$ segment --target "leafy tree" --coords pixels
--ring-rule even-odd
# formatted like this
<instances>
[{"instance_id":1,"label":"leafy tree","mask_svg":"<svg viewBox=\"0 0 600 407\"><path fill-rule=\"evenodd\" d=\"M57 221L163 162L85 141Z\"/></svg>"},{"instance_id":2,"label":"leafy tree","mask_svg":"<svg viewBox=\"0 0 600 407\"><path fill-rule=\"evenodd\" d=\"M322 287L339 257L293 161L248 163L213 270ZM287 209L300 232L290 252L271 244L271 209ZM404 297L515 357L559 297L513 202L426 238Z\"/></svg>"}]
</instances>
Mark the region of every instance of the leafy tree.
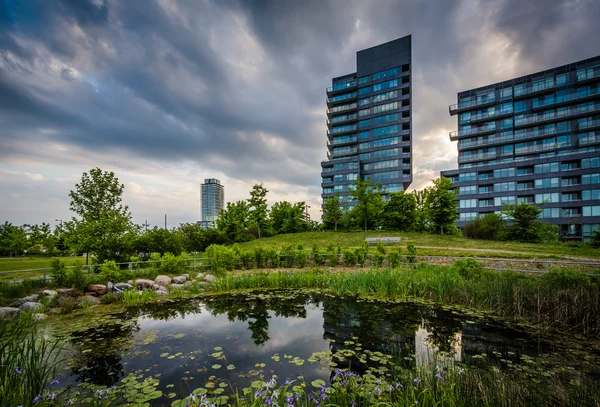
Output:
<instances>
[{"instance_id":1,"label":"leafy tree","mask_svg":"<svg viewBox=\"0 0 600 407\"><path fill-rule=\"evenodd\" d=\"M384 208L382 216L383 225L386 229L393 230L406 231L413 230L415 226L417 213L416 200L414 194L408 194L403 191L401 192L390 194L390 199L384 204Z\"/></svg>"},{"instance_id":2,"label":"leafy tree","mask_svg":"<svg viewBox=\"0 0 600 407\"><path fill-rule=\"evenodd\" d=\"M28 247L28 242L27 235L24 228L13 225L10 222L6 222L0 226L0 252L5 255L22 255Z\"/></svg>"},{"instance_id":3,"label":"leafy tree","mask_svg":"<svg viewBox=\"0 0 600 407\"><path fill-rule=\"evenodd\" d=\"M375 185L371 185L370 177L365 181L363 181L358 178L354 182L351 197L357 204L352 209L349 215L354 222L355 226L362 227L363 224L365 231L376 226L382 211L383 203L381 196L381 184L377 183Z\"/></svg>"},{"instance_id":4,"label":"leafy tree","mask_svg":"<svg viewBox=\"0 0 600 407\"><path fill-rule=\"evenodd\" d=\"M343 219L344 215L344 211L342 209L339 194L337 194L333 197L329 197L324 200L323 209L323 224L325 229L333 229L337 232L338 225Z\"/></svg>"},{"instance_id":5,"label":"leafy tree","mask_svg":"<svg viewBox=\"0 0 600 407\"><path fill-rule=\"evenodd\" d=\"M542 209L537 206L522 202L517 204L505 204L502 213L512 222L506 229L506 238L509 240L514 240L524 242L535 242L539 241L539 238L535 224L542 211Z\"/></svg>"},{"instance_id":6,"label":"leafy tree","mask_svg":"<svg viewBox=\"0 0 600 407\"><path fill-rule=\"evenodd\" d=\"M308 230L309 226L306 221L304 212L305 206L305 202L300 202L293 204L285 201L275 203L271 208L270 215L271 224L275 233L296 233Z\"/></svg>"},{"instance_id":7,"label":"leafy tree","mask_svg":"<svg viewBox=\"0 0 600 407\"><path fill-rule=\"evenodd\" d=\"M501 216L495 213L489 213L468 222L462 230L464 236L469 238L489 240L498 240L503 237L505 228L504 221Z\"/></svg>"},{"instance_id":8,"label":"leafy tree","mask_svg":"<svg viewBox=\"0 0 600 407\"><path fill-rule=\"evenodd\" d=\"M221 212L216 222L218 230L222 232L231 242L241 242L249 240L247 230L249 225L250 213L250 205L245 201L238 201L235 203L228 202L226 209Z\"/></svg>"},{"instance_id":9,"label":"leafy tree","mask_svg":"<svg viewBox=\"0 0 600 407\"><path fill-rule=\"evenodd\" d=\"M454 222L458 219L457 208L457 203L455 199L455 193L452 189L453 183L449 178L441 177L433 181L433 186L429 191L426 199L426 211L428 211L428 217L431 224L431 229L434 233L445 234L454 234L457 230Z\"/></svg>"},{"instance_id":10,"label":"leafy tree","mask_svg":"<svg viewBox=\"0 0 600 407\"><path fill-rule=\"evenodd\" d=\"M414 195L416 208L414 229L415 231L422 232L429 231L431 227L431 223L429 219L429 213L427 209L428 196L432 188L425 188L422 190L416 190L412 193L413 197Z\"/></svg>"},{"instance_id":11,"label":"leafy tree","mask_svg":"<svg viewBox=\"0 0 600 407\"><path fill-rule=\"evenodd\" d=\"M185 223L180 225L177 233L180 235L183 248L187 252L202 252L206 250L206 248L212 244L224 244L228 243L228 239L223 232L215 228L211 228L205 229L201 228L199 224L195 223Z\"/></svg>"},{"instance_id":12,"label":"leafy tree","mask_svg":"<svg viewBox=\"0 0 600 407\"><path fill-rule=\"evenodd\" d=\"M250 192L250 198L248 202L250 209L249 217L250 223L258 227L258 238L261 238L261 228L263 233L268 232L268 208L266 196L268 191L262 184L255 184Z\"/></svg>"},{"instance_id":13,"label":"leafy tree","mask_svg":"<svg viewBox=\"0 0 600 407\"><path fill-rule=\"evenodd\" d=\"M594 231L591 237L590 246L594 247L595 248L600 248L600 228Z\"/></svg>"},{"instance_id":14,"label":"leafy tree","mask_svg":"<svg viewBox=\"0 0 600 407\"><path fill-rule=\"evenodd\" d=\"M181 237L177 232L162 228L154 227L154 228L145 233L148 239L149 253L160 253L162 257L166 253L178 255L183 251L183 247Z\"/></svg>"},{"instance_id":15,"label":"leafy tree","mask_svg":"<svg viewBox=\"0 0 600 407\"><path fill-rule=\"evenodd\" d=\"M81 182L75 185L75 190L70 191L70 210L77 215L70 221L65 223L67 244L78 252L94 254L99 262L126 257L131 248L137 228L132 222L128 206L123 206L121 202L124 189L124 185L120 184L114 173L95 168L82 175Z\"/></svg>"}]
</instances>

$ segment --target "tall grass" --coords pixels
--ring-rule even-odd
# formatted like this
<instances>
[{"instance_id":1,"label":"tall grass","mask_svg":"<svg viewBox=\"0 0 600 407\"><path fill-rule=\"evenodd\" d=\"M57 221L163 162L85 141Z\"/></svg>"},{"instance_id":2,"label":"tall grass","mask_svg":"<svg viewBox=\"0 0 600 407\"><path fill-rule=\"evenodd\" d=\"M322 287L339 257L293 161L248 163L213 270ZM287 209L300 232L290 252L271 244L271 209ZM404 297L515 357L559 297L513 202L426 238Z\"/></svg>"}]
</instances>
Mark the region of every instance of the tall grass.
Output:
<instances>
[{"instance_id":1,"label":"tall grass","mask_svg":"<svg viewBox=\"0 0 600 407\"><path fill-rule=\"evenodd\" d=\"M35 404L37 400L56 397L51 392L56 371L61 360L59 355L63 345L58 340L48 340L40 337L31 320L25 316L17 321L9 321L5 319L0 319L0 406L29 406Z\"/></svg>"},{"instance_id":2,"label":"tall grass","mask_svg":"<svg viewBox=\"0 0 600 407\"><path fill-rule=\"evenodd\" d=\"M318 270L287 272L258 272L227 276L218 280L210 286L210 290L223 291L243 289L318 289L341 295L356 295L403 300L420 299L439 303L465 306L475 310L490 311L502 317L543 327L549 327L591 335L600 335L600 291L598 283L577 272L552 271L540 277L533 277L513 272L497 272L484 270L472 260L464 260L447 267L421 265L382 269L358 270L351 272L331 272Z\"/></svg>"}]
</instances>

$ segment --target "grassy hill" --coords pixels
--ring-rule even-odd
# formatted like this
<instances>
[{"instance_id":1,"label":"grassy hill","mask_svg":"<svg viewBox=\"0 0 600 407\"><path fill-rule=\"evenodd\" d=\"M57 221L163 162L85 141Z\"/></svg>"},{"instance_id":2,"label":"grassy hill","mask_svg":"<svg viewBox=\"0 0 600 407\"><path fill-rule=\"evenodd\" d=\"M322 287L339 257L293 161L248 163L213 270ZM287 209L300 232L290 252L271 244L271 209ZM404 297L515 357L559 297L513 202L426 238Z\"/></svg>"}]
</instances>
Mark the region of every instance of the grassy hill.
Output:
<instances>
[{"instance_id":1,"label":"grassy hill","mask_svg":"<svg viewBox=\"0 0 600 407\"><path fill-rule=\"evenodd\" d=\"M280 247L285 245L302 243L305 249L310 250L314 244L325 249L331 242L334 246L347 247L355 247L361 245L367 237L398 236L402 238L401 246L406 247L407 241L412 241L417 247L419 255L438 255L459 256L464 255L494 257L519 258L564 258L571 257L594 258L600 259L600 249L595 249L582 244L555 243L551 244L528 244L513 242L505 242L478 240L455 236L443 236L411 232L307 232L305 233L278 235L273 237L258 239L240 245L245 248L253 248L258 246L271 247Z\"/></svg>"}]
</instances>

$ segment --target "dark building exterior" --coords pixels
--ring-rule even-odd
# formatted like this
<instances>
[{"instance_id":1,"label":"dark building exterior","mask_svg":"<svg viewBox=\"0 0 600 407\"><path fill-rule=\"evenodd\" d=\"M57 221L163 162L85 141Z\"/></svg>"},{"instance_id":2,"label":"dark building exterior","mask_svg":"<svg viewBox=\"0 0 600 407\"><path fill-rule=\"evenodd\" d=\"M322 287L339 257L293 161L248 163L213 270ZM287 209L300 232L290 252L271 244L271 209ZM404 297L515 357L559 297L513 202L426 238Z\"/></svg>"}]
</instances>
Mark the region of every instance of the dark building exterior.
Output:
<instances>
[{"instance_id":1,"label":"dark building exterior","mask_svg":"<svg viewBox=\"0 0 600 407\"><path fill-rule=\"evenodd\" d=\"M526 202L544 205L540 220L559 225L561 238L575 240L587 240L600 223L600 56L487 86L458 93L458 103L449 107L450 115L458 115L458 130L450 133L450 139L458 142L458 170L442 171L441 175L452 179L455 183L459 205L458 227L462 227L469 221L486 213L502 211L502 203Z\"/></svg>"},{"instance_id":2,"label":"dark building exterior","mask_svg":"<svg viewBox=\"0 0 600 407\"><path fill-rule=\"evenodd\" d=\"M205 179L203 184L201 184L201 220L200 225L204 228L212 228L216 227L216 221L220 213L224 208L224 187L218 179Z\"/></svg>"},{"instance_id":3,"label":"dark building exterior","mask_svg":"<svg viewBox=\"0 0 600 407\"><path fill-rule=\"evenodd\" d=\"M399 39L357 52L357 72L332 79L332 87L327 88L327 132L328 160L322 162L322 197L325 199L339 193L343 206L352 206L353 202L349 201L350 189L355 179L362 178L381 183L387 192L395 192L404 190L412 183L411 88L411 35Z\"/></svg>"}]
</instances>

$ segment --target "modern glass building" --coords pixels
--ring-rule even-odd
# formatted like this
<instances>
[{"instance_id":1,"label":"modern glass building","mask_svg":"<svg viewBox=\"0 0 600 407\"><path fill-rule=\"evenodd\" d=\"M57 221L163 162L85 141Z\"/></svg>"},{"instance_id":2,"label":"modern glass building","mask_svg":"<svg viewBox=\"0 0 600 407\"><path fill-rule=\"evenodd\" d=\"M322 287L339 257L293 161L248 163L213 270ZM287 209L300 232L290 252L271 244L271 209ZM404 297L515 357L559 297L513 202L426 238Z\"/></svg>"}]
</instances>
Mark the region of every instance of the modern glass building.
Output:
<instances>
[{"instance_id":1,"label":"modern glass building","mask_svg":"<svg viewBox=\"0 0 600 407\"><path fill-rule=\"evenodd\" d=\"M458 116L458 130L450 133L450 139L458 142L458 169L440 173L455 182L459 204L459 219L457 226L462 227L469 221L490 212L500 213L503 203L525 202L543 205L542 221L559 225L561 238L569 240L587 240L600 223L600 56L506 81L459 93L457 103L449 107L450 114Z\"/></svg>"},{"instance_id":2,"label":"modern glass building","mask_svg":"<svg viewBox=\"0 0 600 407\"><path fill-rule=\"evenodd\" d=\"M357 72L334 78L331 87L327 88L327 161L322 161L322 198L325 199L339 193L343 206L353 206L349 195L354 181L359 178L381 183L387 192L395 192L405 190L412 182L411 91L411 35L399 39L357 52Z\"/></svg>"},{"instance_id":3,"label":"modern glass building","mask_svg":"<svg viewBox=\"0 0 600 407\"><path fill-rule=\"evenodd\" d=\"M216 227L216 219L218 218L220 211L224 209L224 187L218 179L205 179L203 184L201 184L201 221L200 223L203 228L212 228Z\"/></svg>"}]
</instances>

